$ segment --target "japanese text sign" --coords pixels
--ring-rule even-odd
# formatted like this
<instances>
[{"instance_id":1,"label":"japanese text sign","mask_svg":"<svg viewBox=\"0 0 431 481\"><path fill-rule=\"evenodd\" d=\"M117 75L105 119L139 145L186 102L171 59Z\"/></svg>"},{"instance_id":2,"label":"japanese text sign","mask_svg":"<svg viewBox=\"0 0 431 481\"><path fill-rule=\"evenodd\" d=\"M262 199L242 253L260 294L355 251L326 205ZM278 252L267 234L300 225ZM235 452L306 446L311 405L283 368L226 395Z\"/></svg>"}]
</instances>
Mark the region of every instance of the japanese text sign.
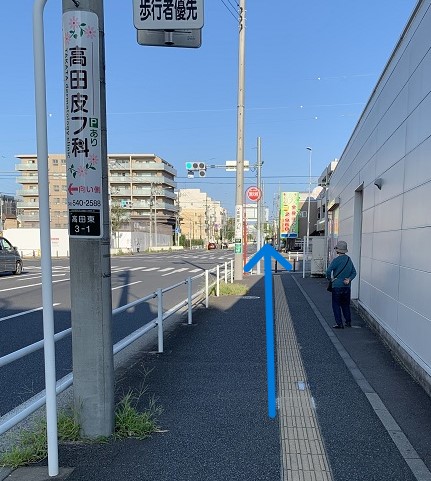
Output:
<instances>
[{"instance_id":1,"label":"japanese text sign","mask_svg":"<svg viewBox=\"0 0 431 481\"><path fill-rule=\"evenodd\" d=\"M298 192L282 192L280 199L280 234L294 233L298 233L298 223L299 201L300 196Z\"/></svg>"},{"instance_id":2,"label":"japanese text sign","mask_svg":"<svg viewBox=\"0 0 431 481\"><path fill-rule=\"evenodd\" d=\"M102 231L100 223L102 218L102 173L100 113L99 19L95 13L77 10L63 13L64 67L65 115L66 166L67 170L67 201L69 213L69 236L75 235L93 237L101 237ZM85 225L91 226L78 232L76 228L77 222L72 223L71 219L77 219L82 211L82 219L91 219ZM94 221L100 222L98 226L94 229ZM92 214L86 217L86 212Z\"/></svg>"},{"instance_id":3,"label":"japanese text sign","mask_svg":"<svg viewBox=\"0 0 431 481\"><path fill-rule=\"evenodd\" d=\"M171 29L175 30L182 29L201 29L203 26L203 0L133 0L133 9L134 25L136 29L141 30L167 30Z\"/></svg>"}]
</instances>

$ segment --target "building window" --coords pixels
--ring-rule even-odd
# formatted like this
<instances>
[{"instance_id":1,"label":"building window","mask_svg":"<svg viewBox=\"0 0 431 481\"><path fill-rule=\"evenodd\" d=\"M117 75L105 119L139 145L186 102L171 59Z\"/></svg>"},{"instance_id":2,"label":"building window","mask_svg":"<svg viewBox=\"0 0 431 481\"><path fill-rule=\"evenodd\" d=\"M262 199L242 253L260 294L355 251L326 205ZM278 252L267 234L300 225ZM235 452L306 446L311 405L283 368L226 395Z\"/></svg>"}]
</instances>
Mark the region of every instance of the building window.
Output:
<instances>
[{"instance_id":1,"label":"building window","mask_svg":"<svg viewBox=\"0 0 431 481\"><path fill-rule=\"evenodd\" d=\"M59 192L60 190L60 186L56 184L53 186L53 190L56 192Z\"/></svg>"},{"instance_id":2,"label":"building window","mask_svg":"<svg viewBox=\"0 0 431 481\"><path fill-rule=\"evenodd\" d=\"M58 159L52 159L53 166L54 165L58 165Z\"/></svg>"}]
</instances>

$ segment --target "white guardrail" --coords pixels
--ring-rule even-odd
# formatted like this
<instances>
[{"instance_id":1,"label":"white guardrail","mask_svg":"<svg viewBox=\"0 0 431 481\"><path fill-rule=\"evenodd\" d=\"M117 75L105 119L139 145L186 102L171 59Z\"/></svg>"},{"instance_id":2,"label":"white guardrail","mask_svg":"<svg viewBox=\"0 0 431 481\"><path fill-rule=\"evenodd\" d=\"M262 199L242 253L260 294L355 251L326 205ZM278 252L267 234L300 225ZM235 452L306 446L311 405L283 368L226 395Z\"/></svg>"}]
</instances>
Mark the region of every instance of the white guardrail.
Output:
<instances>
[{"instance_id":1,"label":"white guardrail","mask_svg":"<svg viewBox=\"0 0 431 481\"><path fill-rule=\"evenodd\" d=\"M157 328L158 346L158 352L163 353L163 322L182 308L187 306L187 324L192 325L192 311L194 306L199 304L198 300L201 301L205 298L205 305L207 309L210 289L215 286L216 290L216 296L219 296L220 281L221 273L220 264L216 267L168 287L158 289L149 295L113 310L112 316L128 310L139 304L146 302L157 297L157 317L147 323L118 342L113 347L113 353L116 354L153 329ZM29 401L14 409L14 414L0 424L0 435L5 433L45 404L46 400L45 391L41 391ZM0 368L29 354L43 348L45 340L41 340L4 356L0 358ZM186 284L187 286L187 298L165 312L163 304L163 294ZM73 373L70 373L56 382L56 390L57 396L73 384ZM231 284L233 282L233 260L223 264L224 283L228 283L228 276ZM206 278L204 288L193 293L193 282L202 277ZM73 328L69 328L54 335L55 342L71 334ZM209 283L209 274L215 274L215 280Z\"/></svg>"}]
</instances>

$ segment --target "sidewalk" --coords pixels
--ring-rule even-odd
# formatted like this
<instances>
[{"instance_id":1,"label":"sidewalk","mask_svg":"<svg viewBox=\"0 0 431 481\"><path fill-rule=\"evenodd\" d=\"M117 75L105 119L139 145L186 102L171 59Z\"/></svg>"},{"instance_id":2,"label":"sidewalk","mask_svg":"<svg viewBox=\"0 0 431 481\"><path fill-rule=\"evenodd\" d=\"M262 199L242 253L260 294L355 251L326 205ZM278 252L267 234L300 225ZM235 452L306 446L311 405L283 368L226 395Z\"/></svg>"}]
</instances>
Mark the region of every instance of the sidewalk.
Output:
<instances>
[{"instance_id":1,"label":"sidewalk","mask_svg":"<svg viewBox=\"0 0 431 481\"><path fill-rule=\"evenodd\" d=\"M13 481L59 479L71 481L223 481L350 480L431 481L431 400L401 367L353 310L353 328L334 332L330 298L324 279L306 278L282 271L274 275L274 314L277 336L277 354L278 414L275 420L268 419L267 411L264 277L252 276L243 279L250 288L247 296L211 298L210 309L200 309L194 314L192 326L180 325L165 339L165 354L143 352L138 362L124 373L117 390L119 395L131 389L139 390L145 385L163 409L158 421L162 432L142 441L131 439L92 445L68 444L60 446L59 459L61 468L73 468L60 478L49 478L45 467L17 469L7 479Z\"/></svg>"}]
</instances>

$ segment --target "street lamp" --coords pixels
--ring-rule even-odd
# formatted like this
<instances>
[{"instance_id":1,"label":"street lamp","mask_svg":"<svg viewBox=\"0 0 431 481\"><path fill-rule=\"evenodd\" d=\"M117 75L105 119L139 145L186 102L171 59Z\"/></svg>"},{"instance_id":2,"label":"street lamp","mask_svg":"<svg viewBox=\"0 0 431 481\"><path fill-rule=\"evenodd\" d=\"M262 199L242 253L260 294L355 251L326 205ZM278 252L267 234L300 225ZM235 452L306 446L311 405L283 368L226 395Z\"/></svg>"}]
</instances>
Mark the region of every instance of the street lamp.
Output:
<instances>
[{"instance_id":1,"label":"street lamp","mask_svg":"<svg viewBox=\"0 0 431 481\"><path fill-rule=\"evenodd\" d=\"M311 191L311 171L312 151L312 147L308 147L305 149L309 151L309 175L308 198L307 220L307 224L306 247L307 259L308 261L309 245L310 223L310 213ZM304 250L303 257L303 278L305 278L305 252Z\"/></svg>"}]
</instances>

